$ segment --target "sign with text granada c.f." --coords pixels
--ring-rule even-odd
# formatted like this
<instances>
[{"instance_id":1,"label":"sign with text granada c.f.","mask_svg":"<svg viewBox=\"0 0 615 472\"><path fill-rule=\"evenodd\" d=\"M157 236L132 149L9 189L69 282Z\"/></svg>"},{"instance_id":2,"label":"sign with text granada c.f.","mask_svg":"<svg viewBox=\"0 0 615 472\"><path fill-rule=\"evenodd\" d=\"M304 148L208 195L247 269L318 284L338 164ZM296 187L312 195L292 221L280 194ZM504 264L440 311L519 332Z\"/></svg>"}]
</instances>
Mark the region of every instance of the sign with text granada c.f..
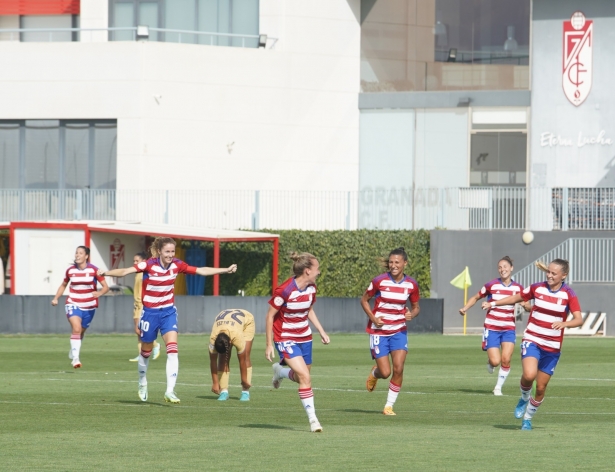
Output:
<instances>
[{"instance_id":1,"label":"sign with text granada c.f.","mask_svg":"<svg viewBox=\"0 0 615 472\"><path fill-rule=\"evenodd\" d=\"M573 105L578 106L582 104L588 96L592 86L593 56L593 20L587 20L582 12L578 11L572 15L571 20L563 22L563 89L566 96Z\"/></svg>"}]
</instances>

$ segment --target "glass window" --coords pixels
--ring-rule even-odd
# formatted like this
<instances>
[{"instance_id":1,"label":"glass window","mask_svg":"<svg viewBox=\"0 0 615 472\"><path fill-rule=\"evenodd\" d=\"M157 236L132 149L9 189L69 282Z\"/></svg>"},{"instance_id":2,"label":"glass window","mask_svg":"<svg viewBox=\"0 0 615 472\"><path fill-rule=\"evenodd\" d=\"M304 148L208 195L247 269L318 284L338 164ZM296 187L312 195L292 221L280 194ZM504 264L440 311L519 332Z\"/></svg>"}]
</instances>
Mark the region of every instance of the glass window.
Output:
<instances>
[{"instance_id":1,"label":"glass window","mask_svg":"<svg viewBox=\"0 0 615 472\"><path fill-rule=\"evenodd\" d=\"M26 15L20 17L21 28L26 29L48 29L63 28L68 29L73 27L73 15ZM45 42L68 41L72 41L73 35L71 31L33 31L21 33L21 41L26 42Z\"/></svg>"},{"instance_id":2,"label":"glass window","mask_svg":"<svg viewBox=\"0 0 615 472\"><path fill-rule=\"evenodd\" d=\"M113 4L113 20L112 27L123 28L128 28L137 26L135 15L134 3L117 2ZM133 31L113 31L111 34L112 39L116 41L121 41L134 40L135 36Z\"/></svg>"},{"instance_id":3,"label":"glass window","mask_svg":"<svg viewBox=\"0 0 615 472\"><path fill-rule=\"evenodd\" d=\"M363 92L414 90L418 91L447 90L500 90L529 89L529 54L530 0L520 0L513 2L506 0L361 0L361 86Z\"/></svg>"},{"instance_id":4,"label":"glass window","mask_svg":"<svg viewBox=\"0 0 615 472\"><path fill-rule=\"evenodd\" d=\"M0 189L20 188L31 189L116 189L117 150L117 123L113 120L28 120L19 122L0 120Z\"/></svg>"},{"instance_id":5,"label":"glass window","mask_svg":"<svg viewBox=\"0 0 615 472\"><path fill-rule=\"evenodd\" d=\"M165 8L165 29L188 31L195 31L197 28L195 23L196 17L196 0L167 0ZM197 38L195 34L179 33L174 33L168 32L165 39L170 42L195 43Z\"/></svg>"},{"instance_id":6,"label":"glass window","mask_svg":"<svg viewBox=\"0 0 615 472\"><path fill-rule=\"evenodd\" d=\"M259 0L233 0L231 13L232 21L232 33L242 35L259 35ZM233 38L233 46L258 48L258 38Z\"/></svg>"},{"instance_id":7,"label":"glass window","mask_svg":"<svg viewBox=\"0 0 615 472\"><path fill-rule=\"evenodd\" d=\"M474 186L525 186L526 180L527 134L520 132L480 132L472 135L471 142L470 183Z\"/></svg>"},{"instance_id":8,"label":"glass window","mask_svg":"<svg viewBox=\"0 0 615 472\"><path fill-rule=\"evenodd\" d=\"M143 25L147 26L151 28L159 28L159 7L158 2L147 1L149 2L140 2L138 6L138 25ZM159 39L158 32L156 31L149 31L149 39L155 41Z\"/></svg>"},{"instance_id":9,"label":"glass window","mask_svg":"<svg viewBox=\"0 0 615 472\"><path fill-rule=\"evenodd\" d=\"M11 188L18 188L19 184L19 143L20 127L19 123L0 123L0 188L8 189Z\"/></svg>"},{"instance_id":10,"label":"glass window","mask_svg":"<svg viewBox=\"0 0 615 472\"><path fill-rule=\"evenodd\" d=\"M59 184L60 163L59 142L59 120L27 120L25 126L25 188L44 189L53 189L58 188Z\"/></svg>"}]
</instances>

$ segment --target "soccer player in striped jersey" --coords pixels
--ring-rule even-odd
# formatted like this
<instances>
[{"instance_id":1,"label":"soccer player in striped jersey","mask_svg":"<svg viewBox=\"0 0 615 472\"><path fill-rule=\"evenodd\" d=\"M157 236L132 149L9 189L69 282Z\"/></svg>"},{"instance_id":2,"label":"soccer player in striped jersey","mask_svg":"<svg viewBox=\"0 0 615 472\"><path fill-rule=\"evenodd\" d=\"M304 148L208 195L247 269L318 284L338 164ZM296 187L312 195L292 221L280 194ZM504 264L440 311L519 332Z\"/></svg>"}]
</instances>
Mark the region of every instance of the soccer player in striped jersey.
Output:
<instances>
[{"instance_id":1,"label":"soccer player in striped jersey","mask_svg":"<svg viewBox=\"0 0 615 472\"><path fill-rule=\"evenodd\" d=\"M516 340L515 323L515 305L507 305L489 309L485 318L482 345L482 350L488 353L487 371L492 374L497 366L500 366L497 383L493 391L494 395L501 396L503 385L510 371L510 364ZM500 277L485 284L476 295L470 298L465 306L458 311L464 317L467 311L480 299L486 297L489 302L499 300L522 292L523 286L512 280L513 262L508 255L498 261L498 270Z\"/></svg>"},{"instance_id":2,"label":"soccer player in striped jersey","mask_svg":"<svg viewBox=\"0 0 615 472\"><path fill-rule=\"evenodd\" d=\"M76 369L81 367L80 356L81 345L86 331L93 319L98 303L98 298L108 292L109 288L104 278L97 274L98 268L89 263L90 247L80 246L76 250L74 264L66 270L65 277L51 302L55 306L69 284L69 294L65 305L66 315L72 329L70 341L69 359L71 359L72 366ZM102 289L97 292L97 283L101 283Z\"/></svg>"},{"instance_id":3,"label":"soccer player in striped jersey","mask_svg":"<svg viewBox=\"0 0 615 472\"><path fill-rule=\"evenodd\" d=\"M275 289L266 317L266 344L265 357L272 363L274 352L273 341L281 362L272 364L274 373L272 380L273 387L277 389L283 379L288 379L299 384L298 393L309 420L311 432L322 432L322 427L316 417L310 372L312 361L312 334L309 322L318 330L323 344L329 344L330 340L320 323L312 307L316 300L316 279L320 274L318 260L312 254L292 252L291 256L294 275Z\"/></svg>"},{"instance_id":4,"label":"soccer player in striped jersey","mask_svg":"<svg viewBox=\"0 0 615 472\"><path fill-rule=\"evenodd\" d=\"M535 300L522 341L521 350L523 372L520 383L521 395L514 412L516 418L523 418L521 430L532 430L532 418L544 399L546 388L559 360L564 334L564 328L572 328L581 326L583 322L580 305L576 293L564 282L569 270L569 262L562 259L555 259L547 266L538 262L537 267L546 272L547 281L533 284L520 293L500 300L482 303L483 309L487 309L526 301ZM531 391L534 380L536 383L535 397L531 398ZM567 322L568 314L572 313L573 318Z\"/></svg>"},{"instance_id":5,"label":"soccer player in striped jersey","mask_svg":"<svg viewBox=\"0 0 615 472\"><path fill-rule=\"evenodd\" d=\"M419 287L416 281L404 273L408 258L403 246L390 252L388 259L382 262L387 271L373 279L361 299L361 305L368 317L366 331L370 336L370 347L372 358L376 361L376 365L371 370L366 382L366 387L369 392L374 391L378 379L387 379L391 374L391 365L389 361L389 354L392 360L393 371L389 386L387 401L383 410L384 415L395 416L393 408L402 385L404 365L408 349L407 327L406 323L420 314L419 297ZM370 300L375 297L374 308L370 308ZM406 307L409 299L411 308Z\"/></svg>"},{"instance_id":6,"label":"soccer player in striped jersey","mask_svg":"<svg viewBox=\"0 0 615 472\"><path fill-rule=\"evenodd\" d=\"M178 374L178 349L177 342L178 338L177 311L174 305L174 284L178 273L196 274L206 276L235 272L238 267L234 264L226 268L193 267L174 257L176 244L172 238L158 237L153 242L150 248L152 257L146 261L141 261L132 267L105 271L100 270L98 274L104 276L123 277L132 273L143 273L143 312L139 325L142 346L138 361L139 382L138 395L143 402L147 401L148 393L146 375L154 341L160 333L166 345L167 357L166 371L167 377L167 386L164 398L166 402L178 404L180 400L174 390Z\"/></svg>"}]
</instances>

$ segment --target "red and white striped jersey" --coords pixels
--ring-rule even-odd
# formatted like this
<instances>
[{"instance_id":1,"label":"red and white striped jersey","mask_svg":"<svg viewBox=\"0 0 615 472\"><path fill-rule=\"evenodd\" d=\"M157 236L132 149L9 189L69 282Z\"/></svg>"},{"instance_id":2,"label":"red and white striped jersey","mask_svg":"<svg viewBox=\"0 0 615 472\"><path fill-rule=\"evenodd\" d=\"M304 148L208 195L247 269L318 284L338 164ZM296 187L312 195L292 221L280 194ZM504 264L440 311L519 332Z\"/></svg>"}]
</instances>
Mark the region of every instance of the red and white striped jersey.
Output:
<instances>
[{"instance_id":1,"label":"red and white striped jersey","mask_svg":"<svg viewBox=\"0 0 615 472\"><path fill-rule=\"evenodd\" d=\"M551 328L553 323L566 321L569 313L582 310L575 292L564 282L558 291L552 292L546 282L533 284L524 289L521 294L524 302L534 298L534 303L527 326L523 336L523 341L533 342L546 351L553 352L560 352L564 334L564 329L559 330Z\"/></svg>"},{"instance_id":2,"label":"red and white striped jersey","mask_svg":"<svg viewBox=\"0 0 615 472\"><path fill-rule=\"evenodd\" d=\"M514 305L504 305L491 308L487 313L484 325L485 329L497 331L515 330L515 322ZM489 282L482 287L478 294L479 298L487 297L488 302L497 301L510 296L521 293L523 286L512 280L509 285L505 285L499 277Z\"/></svg>"},{"instance_id":3,"label":"red and white striped jersey","mask_svg":"<svg viewBox=\"0 0 615 472\"><path fill-rule=\"evenodd\" d=\"M75 263L66 270L64 282L69 284L69 295L66 301L66 305L73 305L85 310L94 309L98 307L98 298L94 298L93 294L97 288L97 281L101 281L105 278L97 275L98 267L88 263L84 269L80 269Z\"/></svg>"},{"instance_id":4,"label":"red and white striped jersey","mask_svg":"<svg viewBox=\"0 0 615 472\"><path fill-rule=\"evenodd\" d=\"M366 333L383 336L389 336L399 332L407 330L405 315L406 309L406 304L408 300L414 303L419 302L419 287L417 282L410 277L404 274L403 279L399 282L395 282L388 271L374 278L370 284L366 291L370 298L375 296L374 307L372 311L375 317L379 318L384 322L383 326L379 328L374 325L369 318L366 329Z\"/></svg>"},{"instance_id":5,"label":"red and white striped jersey","mask_svg":"<svg viewBox=\"0 0 615 472\"><path fill-rule=\"evenodd\" d=\"M308 319L308 315L312 306L316 301L316 285L310 284L303 290L299 290L293 276L275 289L273 296L268 303L279 311L274 315L273 328L274 342L293 341L297 343L308 342L312 340L312 334Z\"/></svg>"},{"instance_id":6,"label":"red and white striped jersey","mask_svg":"<svg viewBox=\"0 0 615 472\"><path fill-rule=\"evenodd\" d=\"M174 282L179 273L195 274L197 268L189 265L175 257L165 270L158 258L151 258L146 261L142 261L134 265L138 272L143 272L142 303L145 308L162 308L169 307L174 305Z\"/></svg>"}]
</instances>

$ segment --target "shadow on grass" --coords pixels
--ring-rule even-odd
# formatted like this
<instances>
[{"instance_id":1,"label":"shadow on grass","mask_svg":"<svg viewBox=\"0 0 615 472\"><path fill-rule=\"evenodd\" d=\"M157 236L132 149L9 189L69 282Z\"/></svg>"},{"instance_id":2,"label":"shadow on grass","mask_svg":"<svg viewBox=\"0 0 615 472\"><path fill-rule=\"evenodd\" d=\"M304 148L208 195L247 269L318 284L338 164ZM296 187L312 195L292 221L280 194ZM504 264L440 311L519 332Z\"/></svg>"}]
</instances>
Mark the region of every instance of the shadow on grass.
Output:
<instances>
[{"instance_id":1,"label":"shadow on grass","mask_svg":"<svg viewBox=\"0 0 615 472\"><path fill-rule=\"evenodd\" d=\"M353 409L342 409L340 410L335 410L338 411L352 413L357 413L366 414L364 413L371 414L382 414L382 412L380 411L373 410Z\"/></svg>"},{"instance_id":2,"label":"shadow on grass","mask_svg":"<svg viewBox=\"0 0 615 472\"><path fill-rule=\"evenodd\" d=\"M218 398L218 396L214 395L202 395L200 396L196 396L196 398L208 400L217 400ZM230 400L230 397L229 398Z\"/></svg>"},{"instance_id":3,"label":"shadow on grass","mask_svg":"<svg viewBox=\"0 0 615 472\"><path fill-rule=\"evenodd\" d=\"M240 428L261 429L287 430L294 430L294 428L286 426L283 426L271 424L247 424L243 425L239 425Z\"/></svg>"},{"instance_id":4,"label":"shadow on grass","mask_svg":"<svg viewBox=\"0 0 615 472\"><path fill-rule=\"evenodd\" d=\"M507 430L520 430L520 426L518 425L494 425L493 427L495 428Z\"/></svg>"},{"instance_id":5,"label":"shadow on grass","mask_svg":"<svg viewBox=\"0 0 615 472\"><path fill-rule=\"evenodd\" d=\"M492 394L492 390L487 390L467 389L458 389L458 391L466 393L479 394Z\"/></svg>"},{"instance_id":6,"label":"shadow on grass","mask_svg":"<svg viewBox=\"0 0 615 472\"><path fill-rule=\"evenodd\" d=\"M174 405L158 402L154 402L146 401L148 402L143 402L139 400L132 401L126 400L118 400L117 403L132 405L154 406L163 407L171 407Z\"/></svg>"}]
</instances>

